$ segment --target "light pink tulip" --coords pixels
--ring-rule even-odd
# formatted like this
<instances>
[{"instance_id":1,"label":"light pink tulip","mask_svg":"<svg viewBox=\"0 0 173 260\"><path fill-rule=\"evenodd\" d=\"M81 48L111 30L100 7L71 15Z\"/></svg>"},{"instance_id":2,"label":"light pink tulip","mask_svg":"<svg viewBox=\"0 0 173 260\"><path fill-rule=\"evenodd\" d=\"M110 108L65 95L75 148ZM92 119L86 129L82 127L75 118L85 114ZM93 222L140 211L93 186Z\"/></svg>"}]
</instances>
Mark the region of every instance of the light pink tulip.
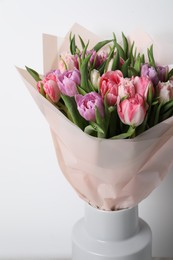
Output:
<instances>
[{"instance_id":1,"label":"light pink tulip","mask_svg":"<svg viewBox=\"0 0 173 260\"><path fill-rule=\"evenodd\" d=\"M68 70L73 70L74 68L78 68L78 66L77 57L68 53L69 52L64 52L66 53L62 53L60 57L60 61L59 62L58 67L61 73L63 73Z\"/></svg>"},{"instance_id":2,"label":"light pink tulip","mask_svg":"<svg viewBox=\"0 0 173 260\"><path fill-rule=\"evenodd\" d=\"M125 97L134 97L135 95L135 87L133 83L133 80L128 78L121 78L120 81L120 83L118 87L118 95L120 98L121 99Z\"/></svg>"},{"instance_id":3,"label":"light pink tulip","mask_svg":"<svg viewBox=\"0 0 173 260\"><path fill-rule=\"evenodd\" d=\"M132 98L132 97L124 99L123 101L120 101L120 99L118 96L117 105L117 109L120 119L124 124L129 125L136 127L140 125L144 120L146 113L145 105L144 103L144 99L138 94L136 94L135 97Z\"/></svg>"},{"instance_id":4,"label":"light pink tulip","mask_svg":"<svg viewBox=\"0 0 173 260\"><path fill-rule=\"evenodd\" d=\"M165 103L172 99L173 99L173 82L171 79L170 81L164 82L159 82L157 86L158 94L161 102Z\"/></svg>"},{"instance_id":5,"label":"light pink tulip","mask_svg":"<svg viewBox=\"0 0 173 260\"><path fill-rule=\"evenodd\" d=\"M141 96L145 98L146 101L147 98L149 89L153 88L152 89L152 91L154 95L154 90L153 85L149 77L145 76L141 76L141 77L136 76L133 81L133 83L135 87L136 93L140 94Z\"/></svg>"}]
</instances>

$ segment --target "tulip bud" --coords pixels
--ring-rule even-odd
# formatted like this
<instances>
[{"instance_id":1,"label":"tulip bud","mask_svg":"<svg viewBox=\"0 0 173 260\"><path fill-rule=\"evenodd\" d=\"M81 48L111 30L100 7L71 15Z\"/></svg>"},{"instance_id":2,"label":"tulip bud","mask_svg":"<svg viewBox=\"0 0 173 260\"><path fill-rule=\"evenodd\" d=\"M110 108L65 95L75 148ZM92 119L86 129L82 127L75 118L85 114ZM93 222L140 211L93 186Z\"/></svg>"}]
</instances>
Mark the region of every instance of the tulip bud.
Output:
<instances>
[{"instance_id":1,"label":"tulip bud","mask_svg":"<svg viewBox=\"0 0 173 260\"><path fill-rule=\"evenodd\" d=\"M91 71L90 75L90 79L93 86L95 90L98 90L100 81L100 75L99 71L98 71L94 69L94 70Z\"/></svg>"}]
</instances>

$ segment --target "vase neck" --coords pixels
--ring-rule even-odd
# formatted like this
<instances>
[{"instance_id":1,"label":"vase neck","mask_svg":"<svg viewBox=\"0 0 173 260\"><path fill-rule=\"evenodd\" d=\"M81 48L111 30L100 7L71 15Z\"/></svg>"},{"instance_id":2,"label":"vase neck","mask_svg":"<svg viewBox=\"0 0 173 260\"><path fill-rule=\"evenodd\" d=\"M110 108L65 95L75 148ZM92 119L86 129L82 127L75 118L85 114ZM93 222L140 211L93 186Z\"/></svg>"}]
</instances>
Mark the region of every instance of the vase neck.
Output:
<instances>
[{"instance_id":1,"label":"vase neck","mask_svg":"<svg viewBox=\"0 0 173 260\"><path fill-rule=\"evenodd\" d=\"M84 216L85 223L85 227L86 231L94 237L99 240L113 240L113 241L126 239L134 235L137 231L139 222L138 219L138 206L132 208L115 211L104 211L93 207L86 203L85 208L85 218Z\"/></svg>"}]
</instances>

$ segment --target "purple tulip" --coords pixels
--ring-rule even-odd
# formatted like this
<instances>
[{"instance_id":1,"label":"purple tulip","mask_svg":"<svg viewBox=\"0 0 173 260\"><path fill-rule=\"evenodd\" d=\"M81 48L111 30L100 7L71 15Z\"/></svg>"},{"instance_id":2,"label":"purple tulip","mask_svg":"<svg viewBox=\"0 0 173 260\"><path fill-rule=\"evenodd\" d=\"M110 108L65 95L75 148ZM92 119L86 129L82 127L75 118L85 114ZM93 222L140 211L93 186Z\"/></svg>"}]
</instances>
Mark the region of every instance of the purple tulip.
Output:
<instances>
[{"instance_id":1,"label":"purple tulip","mask_svg":"<svg viewBox=\"0 0 173 260\"><path fill-rule=\"evenodd\" d=\"M143 66L142 64L141 71L141 76L146 76L150 78L150 79L154 85L157 85L159 81L158 73L157 73L156 69L148 64L144 64Z\"/></svg>"},{"instance_id":2,"label":"purple tulip","mask_svg":"<svg viewBox=\"0 0 173 260\"><path fill-rule=\"evenodd\" d=\"M48 73L46 73L45 77L49 77L50 75L54 75L56 78L57 80L57 78L60 74L60 70L53 70L49 71Z\"/></svg>"},{"instance_id":3,"label":"purple tulip","mask_svg":"<svg viewBox=\"0 0 173 260\"><path fill-rule=\"evenodd\" d=\"M98 53L94 50L93 49L86 52L87 55L91 54L90 61L90 62L93 66L94 63L94 68L96 69L106 60L108 55L107 52L103 51L101 51Z\"/></svg>"},{"instance_id":4,"label":"purple tulip","mask_svg":"<svg viewBox=\"0 0 173 260\"><path fill-rule=\"evenodd\" d=\"M167 76L169 69L169 67L167 66L163 67L165 66L157 66L157 71L159 79L161 82L165 82L167 80Z\"/></svg>"},{"instance_id":5,"label":"purple tulip","mask_svg":"<svg viewBox=\"0 0 173 260\"><path fill-rule=\"evenodd\" d=\"M57 80L58 86L62 94L66 95L71 97L76 95L77 93L77 85L80 85L80 73L77 69L73 69L75 70L66 71L63 73L59 75L58 74Z\"/></svg>"},{"instance_id":6,"label":"purple tulip","mask_svg":"<svg viewBox=\"0 0 173 260\"><path fill-rule=\"evenodd\" d=\"M75 98L77 104L77 108L81 116L87 120L88 121L95 121L96 119L95 112L95 108L97 107L99 112L102 117L104 116L104 109L103 102L101 97L98 93L94 92L91 92L83 96L79 94L76 95Z\"/></svg>"}]
</instances>

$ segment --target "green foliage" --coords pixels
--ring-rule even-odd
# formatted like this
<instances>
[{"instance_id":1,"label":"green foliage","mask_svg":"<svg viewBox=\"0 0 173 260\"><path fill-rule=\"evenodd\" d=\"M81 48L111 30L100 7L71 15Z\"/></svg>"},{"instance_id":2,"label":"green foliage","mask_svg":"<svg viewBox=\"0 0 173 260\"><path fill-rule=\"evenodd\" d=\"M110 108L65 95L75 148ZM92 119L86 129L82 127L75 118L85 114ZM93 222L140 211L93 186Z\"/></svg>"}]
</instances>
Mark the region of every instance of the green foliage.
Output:
<instances>
[{"instance_id":1,"label":"green foliage","mask_svg":"<svg viewBox=\"0 0 173 260\"><path fill-rule=\"evenodd\" d=\"M36 82L41 81L41 79L38 73L34 70L26 66L25 67L26 69L29 73L35 80Z\"/></svg>"}]
</instances>

